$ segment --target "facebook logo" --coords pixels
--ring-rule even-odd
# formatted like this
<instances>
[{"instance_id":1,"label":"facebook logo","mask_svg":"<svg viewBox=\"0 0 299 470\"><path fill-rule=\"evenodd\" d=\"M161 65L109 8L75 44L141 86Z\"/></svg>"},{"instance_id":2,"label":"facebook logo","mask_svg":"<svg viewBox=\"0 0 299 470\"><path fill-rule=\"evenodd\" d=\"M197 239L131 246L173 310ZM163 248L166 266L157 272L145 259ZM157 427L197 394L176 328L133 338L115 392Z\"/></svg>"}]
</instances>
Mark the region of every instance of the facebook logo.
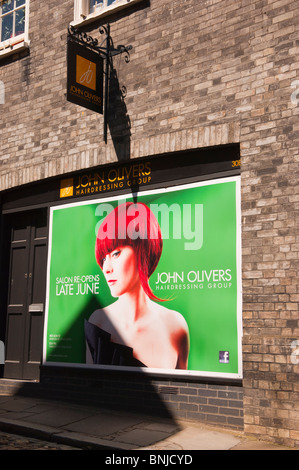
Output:
<instances>
[{"instance_id":1,"label":"facebook logo","mask_svg":"<svg viewBox=\"0 0 299 470\"><path fill-rule=\"evenodd\" d=\"M5 350L3 341L0 341L0 365L3 364L4 364L5 360Z\"/></svg>"},{"instance_id":2,"label":"facebook logo","mask_svg":"<svg viewBox=\"0 0 299 470\"><path fill-rule=\"evenodd\" d=\"M219 362L221 363L228 364L229 362L229 351L219 351Z\"/></svg>"}]
</instances>

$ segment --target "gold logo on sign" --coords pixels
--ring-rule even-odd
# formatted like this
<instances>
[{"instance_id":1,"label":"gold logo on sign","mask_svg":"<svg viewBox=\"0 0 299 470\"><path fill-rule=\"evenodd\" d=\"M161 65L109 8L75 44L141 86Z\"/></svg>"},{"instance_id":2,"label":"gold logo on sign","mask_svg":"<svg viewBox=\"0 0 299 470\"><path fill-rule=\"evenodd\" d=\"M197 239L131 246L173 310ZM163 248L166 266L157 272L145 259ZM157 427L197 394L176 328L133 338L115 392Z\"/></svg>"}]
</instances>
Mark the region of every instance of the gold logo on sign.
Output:
<instances>
[{"instance_id":1,"label":"gold logo on sign","mask_svg":"<svg viewBox=\"0 0 299 470\"><path fill-rule=\"evenodd\" d=\"M76 59L76 82L91 89L95 91L96 89L96 64L84 58L77 54Z\"/></svg>"},{"instance_id":2,"label":"gold logo on sign","mask_svg":"<svg viewBox=\"0 0 299 470\"><path fill-rule=\"evenodd\" d=\"M67 179L61 180L60 187L60 198L68 197L73 196L73 178L69 178Z\"/></svg>"}]
</instances>

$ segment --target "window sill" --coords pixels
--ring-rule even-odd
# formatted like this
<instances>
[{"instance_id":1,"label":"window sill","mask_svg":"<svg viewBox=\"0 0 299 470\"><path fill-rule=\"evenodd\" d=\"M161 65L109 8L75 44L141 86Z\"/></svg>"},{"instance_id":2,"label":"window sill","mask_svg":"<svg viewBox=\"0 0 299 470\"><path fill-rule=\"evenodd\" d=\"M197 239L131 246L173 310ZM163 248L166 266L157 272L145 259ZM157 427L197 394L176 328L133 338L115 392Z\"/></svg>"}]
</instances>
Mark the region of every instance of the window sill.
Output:
<instances>
[{"instance_id":1,"label":"window sill","mask_svg":"<svg viewBox=\"0 0 299 470\"><path fill-rule=\"evenodd\" d=\"M100 9L95 12L91 14L86 16L82 15L80 19L76 19L70 23L70 25L75 27L79 26L83 26L88 24L101 18L112 14L118 11L126 8L131 5L142 1L143 0L122 0L116 5L112 5L104 9Z\"/></svg>"},{"instance_id":2,"label":"window sill","mask_svg":"<svg viewBox=\"0 0 299 470\"><path fill-rule=\"evenodd\" d=\"M23 39L18 42L10 43L10 41L6 41L2 43L0 43L0 59L8 56L22 51L29 48L29 42L28 42Z\"/></svg>"}]
</instances>

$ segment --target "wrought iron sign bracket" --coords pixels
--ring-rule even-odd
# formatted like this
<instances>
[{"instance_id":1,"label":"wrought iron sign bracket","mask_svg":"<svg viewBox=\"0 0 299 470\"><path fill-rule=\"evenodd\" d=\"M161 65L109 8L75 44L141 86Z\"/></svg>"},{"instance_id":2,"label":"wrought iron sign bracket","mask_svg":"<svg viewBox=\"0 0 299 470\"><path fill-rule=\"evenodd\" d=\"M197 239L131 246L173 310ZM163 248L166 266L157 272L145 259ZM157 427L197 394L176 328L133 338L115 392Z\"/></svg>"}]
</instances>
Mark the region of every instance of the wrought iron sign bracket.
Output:
<instances>
[{"instance_id":1,"label":"wrought iron sign bracket","mask_svg":"<svg viewBox=\"0 0 299 470\"><path fill-rule=\"evenodd\" d=\"M115 49L110 33L110 25L108 24L105 26L101 26L99 29L100 34L104 35L104 39L101 43L96 39L77 29L70 25L68 29L68 40L76 42L93 51L98 53L101 58L105 61L105 67L104 74L105 78L104 103L104 108L103 112L104 118L104 139L107 144L108 115L109 95L109 87L110 69L112 65L113 56L114 57L124 53L125 62L128 63L130 59L129 51L132 50L132 46L118 45Z\"/></svg>"}]
</instances>

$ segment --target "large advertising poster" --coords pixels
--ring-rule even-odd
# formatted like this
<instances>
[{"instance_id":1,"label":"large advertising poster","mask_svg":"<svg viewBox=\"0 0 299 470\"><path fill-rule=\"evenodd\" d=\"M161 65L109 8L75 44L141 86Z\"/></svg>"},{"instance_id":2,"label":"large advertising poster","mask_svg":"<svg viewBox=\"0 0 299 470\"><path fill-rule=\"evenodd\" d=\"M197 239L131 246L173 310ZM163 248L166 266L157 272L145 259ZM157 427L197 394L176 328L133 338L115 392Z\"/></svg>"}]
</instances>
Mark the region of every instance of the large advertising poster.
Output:
<instances>
[{"instance_id":1,"label":"large advertising poster","mask_svg":"<svg viewBox=\"0 0 299 470\"><path fill-rule=\"evenodd\" d=\"M47 285L47 300L44 345L44 363L74 365L84 367L113 368L169 374L238 378L242 377L241 342L241 323L240 196L239 177L222 179L130 194L57 206L51 209Z\"/></svg>"}]
</instances>

